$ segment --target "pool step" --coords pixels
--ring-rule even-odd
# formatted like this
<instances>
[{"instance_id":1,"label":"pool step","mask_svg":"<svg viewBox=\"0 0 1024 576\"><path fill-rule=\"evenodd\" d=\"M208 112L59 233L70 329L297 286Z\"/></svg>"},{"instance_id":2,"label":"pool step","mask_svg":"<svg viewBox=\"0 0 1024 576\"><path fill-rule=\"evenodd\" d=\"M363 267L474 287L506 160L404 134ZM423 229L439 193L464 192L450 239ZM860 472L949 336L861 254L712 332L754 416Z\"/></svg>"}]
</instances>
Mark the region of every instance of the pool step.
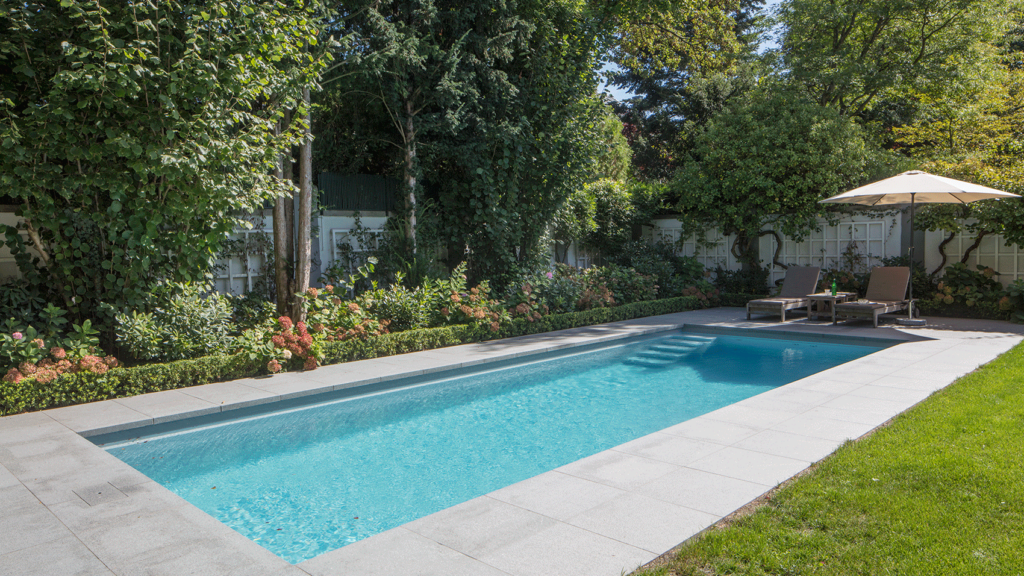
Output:
<instances>
[{"instance_id":1,"label":"pool step","mask_svg":"<svg viewBox=\"0 0 1024 576\"><path fill-rule=\"evenodd\" d=\"M682 362L693 353L702 351L714 341L714 337L687 335L681 335L668 338L637 352L623 363L648 368L666 368Z\"/></svg>"}]
</instances>

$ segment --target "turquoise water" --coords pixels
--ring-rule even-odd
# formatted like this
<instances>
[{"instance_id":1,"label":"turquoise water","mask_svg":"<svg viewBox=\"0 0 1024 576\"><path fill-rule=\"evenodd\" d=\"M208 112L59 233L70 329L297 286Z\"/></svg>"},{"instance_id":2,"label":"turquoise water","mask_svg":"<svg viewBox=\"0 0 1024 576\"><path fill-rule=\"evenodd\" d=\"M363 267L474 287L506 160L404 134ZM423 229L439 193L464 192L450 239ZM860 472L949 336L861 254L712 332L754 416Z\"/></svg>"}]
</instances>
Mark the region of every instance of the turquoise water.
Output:
<instances>
[{"instance_id":1,"label":"turquoise water","mask_svg":"<svg viewBox=\"0 0 1024 576\"><path fill-rule=\"evenodd\" d=\"M874 352L879 348L750 337L700 335L675 332L668 336L642 339L597 350L470 374L464 372L397 389L242 417L103 445L108 451L224 523L288 561L296 563L814 373Z\"/></svg>"}]
</instances>

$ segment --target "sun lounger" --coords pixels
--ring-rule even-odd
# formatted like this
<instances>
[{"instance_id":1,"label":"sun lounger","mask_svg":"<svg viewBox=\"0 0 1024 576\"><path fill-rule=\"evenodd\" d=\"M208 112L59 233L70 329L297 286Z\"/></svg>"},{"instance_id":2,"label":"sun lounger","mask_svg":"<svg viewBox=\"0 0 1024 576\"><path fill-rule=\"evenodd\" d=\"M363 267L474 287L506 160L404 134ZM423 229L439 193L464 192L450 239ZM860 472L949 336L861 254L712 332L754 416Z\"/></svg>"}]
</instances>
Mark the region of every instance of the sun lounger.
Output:
<instances>
[{"instance_id":1,"label":"sun lounger","mask_svg":"<svg viewBox=\"0 0 1024 576\"><path fill-rule=\"evenodd\" d=\"M873 319L874 328L878 326L878 317L882 314L905 310L909 303L906 297L910 279L910 269L906 267L877 267L872 269L867 291L864 298L854 302L835 304L836 316L840 318L857 319Z\"/></svg>"},{"instance_id":2,"label":"sun lounger","mask_svg":"<svg viewBox=\"0 0 1024 576\"><path fill-rule=\"evenodd\" d=\"M816 291L820 268L816 267L789 267L780 292L776 297L754 300L747 303L747 319L749 320L752 313L770 315L780 314L781 321L785 321L786 311L801 308L807 308L810 303L808 296Z\"/></svg>"}]
</instances>

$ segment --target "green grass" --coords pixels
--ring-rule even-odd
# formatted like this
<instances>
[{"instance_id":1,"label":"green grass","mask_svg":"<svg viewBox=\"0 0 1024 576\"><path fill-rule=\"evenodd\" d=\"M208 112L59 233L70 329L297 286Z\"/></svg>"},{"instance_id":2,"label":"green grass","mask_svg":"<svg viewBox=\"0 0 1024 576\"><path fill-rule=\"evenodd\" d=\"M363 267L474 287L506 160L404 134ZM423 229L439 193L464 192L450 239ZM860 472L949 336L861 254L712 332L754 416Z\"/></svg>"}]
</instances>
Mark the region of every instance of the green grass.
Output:
<instances>
[{"instance_id":1,"label":"green grass","mask_svg":"<svg viewBox=\"0 0 1024 576\"><path fill-rule=\"evenodd\" d=\"M1024 575L1024 347L1022 343L985 367L967 375L859 443L848 442L808 474L783 487L753 513L686 543L672 562L639 574L646 576L728 574L751 575Z\"/></svg>"}]
</instances>

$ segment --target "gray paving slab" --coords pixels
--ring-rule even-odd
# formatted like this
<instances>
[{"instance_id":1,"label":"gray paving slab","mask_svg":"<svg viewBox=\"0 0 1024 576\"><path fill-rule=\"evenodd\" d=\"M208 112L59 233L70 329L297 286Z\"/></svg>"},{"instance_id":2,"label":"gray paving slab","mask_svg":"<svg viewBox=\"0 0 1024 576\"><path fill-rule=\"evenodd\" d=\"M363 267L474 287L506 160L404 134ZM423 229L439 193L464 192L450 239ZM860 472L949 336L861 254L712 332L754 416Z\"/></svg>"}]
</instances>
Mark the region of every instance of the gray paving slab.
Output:
<instances>
[{"instance_id":1,"label":"gray paving slab","mask_svg":"<svg viewBox=\"0 0 1024 576\"><path fill-rule=\"evenodd\" d=\"M497 500L561 521L565 521L580 513L627 493L623 490L567 474L557 471L550 471L487 494Z\"/></svg>"},{"instance_id":2,"label":"gray paving slab","mask_svg":"<svg viewBox=\"0 0 1024 576\"><path fill-rule=\"evenodd\" d=\"M0 464L0 490L21 485L20 483L14 475L2 464Z\"/></svg>"},{"instance_id":3,"label":"gray paving slab","mask_svg":"<svg viewBox=\"0 0 1024 576\"><path fill-rule=\"evenodd\" d=\"M810 462L815 462L831 454L842 442L772 430L766 430L738 442L734 446L741 449Z\"/></svg>"},{"instance_id":4,"label":"gray paving slab","mask_svg":"<svg viewBox=\"0 0 1024 576\"><path fill-rule=\"evenodd\" d=\"M548 527L558 524L556 520L486 496L471 500L406 524L405 528L459 552L479 559L488 554L508 547Z\"/></svg>"},{"instance_id":5,"label":"gray paving slab","mask_svg":"<svg viewBox=\"0 0 1024 576\"><path fill-rule=\"evenodd\" d=\"M660 553L673 547L718 521L719 516L638 494L628 493L586 511L569 520L570 524L653 553Z\"/></svg>"},{"instance_id":6,"label":"gray paving slab","mask_svg":"<svg viewBox=\"0 0 1024 576\"><path fill-rule=\"evenodd\" d=\"M91 431L112 432L153 423L153 418L114 401L105 401L65 407L47 411L48 416L75 432Z\"/></svg>"},{"instance_id":7,"label":"gray paving slab","mask_svg":"<svg viewBox=\"0 0 1024 576\"><path fill-rule=\"evenodd\" d=\"M685 465L724 448L725 445L703 440L698 440L667 434L653 433L614 448L615 451L622 452L649 459L677 465Z\"/></svg>"},{"instance_id":8,"label":"gray paving slab","mask_svg":"<svg viewBox=\"0 0 1024 576\"><path fill-rule=\"evenodd\" d=\"M633 490L674 470L679 469L677 465L612 450L608 450L556 469L560 472L623 490Z\"/></svg>"},{"instance_id":9,"label":"gray paving slab","mask_svg":"<svg viewBox=\"0 0 1024 576\"><path fill-rule=\"evenodd\" d=\"M862 396L868 398L909 402L918 403L931 395L930 391L908 389L877 385L873 383L860 387L848 393L852 396Z\"/></svg>"},{"instance_id":10,"label":"gray paving slab","mask_svg":"<svg viewBox=\"0 0 1024 576\"><path fill-rule=\"evenodd\" d=\"M221 407L210 402L185 393L180 390L168 390L112 400L116 403L153 419L154 424L190 417L219 412Z\"/></svg>"},{"instance_id":11,"label":"gray paving slab","mask_svg":"<svg viewBox=\"0 0 1024 576\"><path fill-rule=\"evenodd\" d=\"M757 433L762 428L756 428L739 424L712 420L702 416L664 429L659 433L679 436L699 440L706 440L721 444L729 445Z\"/></svg>"},{"instance_id":12,"label":"gray paving slab","mask_svg":"<svg viewBox=\"0 0 1024 576\"><path fill-rule=\"evenodd\" d=\"M182 393L221 407L234 409L263 404L281 399L279 395L242 384L236 381L211 384L180 389Z\"/></svg>"},{"instance_id":13,"label":"gray paving slab","mask_svg":"<svg viewBox=\"0 0 1024 576\"><path fill-rule=\"evenodd\" d=\"M772 429L789 433L839 441L858 438L869 432L884 421L876 423L869 423L853 422L835 417L820 415L824 409L818 408L801 415L797 418L775 425Z\"/></svg>"},{"instance_id":14,"label":"gray paving slab","mask_svg":"<svg viewBox=\"0 0 1024 576\"><path fill-rule=\"evenodd\" d=\"M406 529L399 527L300 563L298 567L313 576L440 576L509 576L507 573Z\"/></svg>"},{"instance_id":15,"label":"gray paving slab","mask_svg":"<svg viewBox=\"0 0 1024 576\"><path fill-rule=\"evenodd\" d=\"M113 572L100 560L75 536L69 534L59 539L41 543L6 554L0 554L0 574L15 576L116 576Z\"/></svg>"},{"instance_id":16,"label":"gray paving slab","mask_svg":"<svg viewBox=\"0 0 1024 576\"><path fill-rule=\"evenodd\" d=\"M654 553L599 535L587 530L559 522L532 532L506 546L485 552L479 556L480 560L509 574L520 576L593 576L599 574L616 575L627 574L656 557Z\"/></svg>"},{"instance_id":17,"label":"gray paving slab","mask_svg":"<svg viewBox=\"0 0 1024 576\"><path fill-rule=\"evenodd\" d=\"M266 392L285 400L330 392L335 388L332 384L325 384L317 380L310 379L309 375L316 371L296 373L284 373L245 379L237 382Z\"/></svg>"},{"instance_id":18,"label":"gray paving slab","mask_svg":"<svg viewBox=\"0 0 1024 576\"><path fill-rule=\"evenodd\" d=\"M788 410L774 409L766 409L754 407L748 407L745 403L740 402L705 414L703 418L735 424L757 429L767 429L773 425L793 418L794 414Z\"/></svg>"},{"instance_id":19,"label":"gray paving slab","mask_svg":"<svg viewBox=\"0 0 1024 576\"><path fill-rule=\"evenodd\" d=\"M766 485L742 480L685 467L668 474L639 488L636 493L653 498L722 517L731 513L760 496L766 491Z\"/></svg>"},{"instance_id":20,"label":"gray paving slab","mask_svg":"<svg viewBox=\"0 0 1024 576\"><path fill-rule=\"evenodd\" d=\"M0 489L0 556L13 552L68 537L73 535L54 515L51 511L34 497L31 492L21 485Z\"/></svg>"},{"instance_id":21,"label":"gray paving slab","mask_svg":"<svg viewBox=\"0 0 1024 576\"><path fill-rule=\"evenodd\" d=\"M772 486L777 485L808 467L811 462L732 447L727 447L721 450L690 464L688 467L737 479Z\"/></svg>"}]
</instances>

